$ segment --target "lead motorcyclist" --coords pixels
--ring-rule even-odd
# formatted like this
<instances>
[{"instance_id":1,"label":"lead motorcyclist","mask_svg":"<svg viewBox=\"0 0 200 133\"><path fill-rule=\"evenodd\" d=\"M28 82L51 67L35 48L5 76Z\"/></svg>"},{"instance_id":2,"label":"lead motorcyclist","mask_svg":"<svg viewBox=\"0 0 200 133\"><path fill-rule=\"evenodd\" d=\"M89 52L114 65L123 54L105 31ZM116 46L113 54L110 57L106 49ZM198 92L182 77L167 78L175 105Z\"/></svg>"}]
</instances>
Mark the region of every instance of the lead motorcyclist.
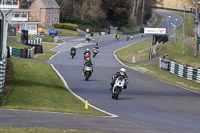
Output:
<instances>
[{"instance_id":1,"label":"lead motorcyclist","mask_svg":"<svg viewBox=\"0 0 200 133\"><path fill-rule=\"evenodd\" d=\"M92 73L93 71L93 65L94 65L90 58L88 58L84 61L83 70L83 74L81 75L84 75L85 66L86 64L90 64L92 67Z\"/></svg>"},{"instance_id":2,"label":"lead motorcyclist","mask_svg":"<svg viewBox=\"0 0 200 133\"><path fill-rule=\"evenodd\" d=\"M112 91L114 85L116 80L119 76L122 76L125 80L124 89L128 88L127 87L128 79L128 77L126 73L126 69L125 68L121 68L120 71L120 72L115 73L112 78L111 86L110 90Z\"/></svg>"}]
</instances>

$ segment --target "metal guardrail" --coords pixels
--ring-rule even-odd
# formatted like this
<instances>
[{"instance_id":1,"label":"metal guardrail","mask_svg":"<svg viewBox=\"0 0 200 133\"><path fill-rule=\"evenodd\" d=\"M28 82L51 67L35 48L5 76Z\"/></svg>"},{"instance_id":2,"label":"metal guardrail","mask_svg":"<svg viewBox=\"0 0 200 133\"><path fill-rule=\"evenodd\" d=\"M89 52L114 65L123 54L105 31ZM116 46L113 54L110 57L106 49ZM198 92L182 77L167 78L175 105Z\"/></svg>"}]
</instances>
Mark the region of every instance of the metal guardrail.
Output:
<instances>
[{"instance_id":1,"label":"metal guardrail","mask_svg":"<svg viewBox=\"0 0 200 133\"><path fill-rule=\"evenodd\" d=\"M33 47L29 49L23 49L17 48L9 47L10 52L10 56L18 57L27 58L32 58L35 52L35 47Z\"/></svg>"},{"instance_id":2,"label":"metal guardrail","mask_svg":"<svg viewBox=\"0 0 200 133\"><path fill-rule=\"evenodd\" d=\"M1 60L0 61L0 93L3 91L3 87L5 83L5 77L6 71L7 57L6 57Z\"/></svg>"},{"instance_id":3,"label":"metal guardrail","mask_svg":"<svg viewBox=\"0 0 200 133\"><path fill-rule=\"evenodd\" d=\"M186 78L186 79L195 81L199 83L200 83L200 69L195 68L186 66L184 66L175 62L167 60L165 60L161 58L159 58L159 65L161 69L164 69L178 76Z\"/></svg>"}]
</instances>

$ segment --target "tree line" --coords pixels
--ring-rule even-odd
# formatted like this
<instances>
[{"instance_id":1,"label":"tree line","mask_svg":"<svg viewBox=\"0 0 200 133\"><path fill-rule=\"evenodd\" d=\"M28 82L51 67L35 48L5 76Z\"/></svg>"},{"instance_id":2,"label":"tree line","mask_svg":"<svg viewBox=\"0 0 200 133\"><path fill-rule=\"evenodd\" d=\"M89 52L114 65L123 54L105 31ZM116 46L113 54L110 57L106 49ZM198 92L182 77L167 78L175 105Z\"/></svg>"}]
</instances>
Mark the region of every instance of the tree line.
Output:
<instances>
[{"instance_id":1,"label":"tree line","mask_svg":"<svg viewBox=\"0 0 200 133\"><path fill-rule=\"evenodd\" d=\"M111 25L116 26L122 27L125 26L133 26L137 24L146 24L152 14L152 6L156 6L157 0L56 0L58 4L60 7L60 22L73 22L85 24L89 24L98 26L103 27L107 27Z\"/></svg>"}]
</instances>

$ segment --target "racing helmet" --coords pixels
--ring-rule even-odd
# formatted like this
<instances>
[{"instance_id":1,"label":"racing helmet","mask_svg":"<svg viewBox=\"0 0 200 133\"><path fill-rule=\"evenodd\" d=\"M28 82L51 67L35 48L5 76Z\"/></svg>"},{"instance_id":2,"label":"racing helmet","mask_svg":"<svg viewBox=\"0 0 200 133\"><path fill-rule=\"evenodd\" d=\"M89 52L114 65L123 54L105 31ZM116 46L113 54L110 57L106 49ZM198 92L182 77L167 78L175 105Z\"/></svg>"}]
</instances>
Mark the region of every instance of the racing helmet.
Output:
<instances>
[{"instance_id":1,"label":"racing helmet","mask_svg":"<svg viewBox=\"0 0 200 133\"><path fill-rule=\"evenodd\" d=\"M87 48L86 51L89 51L89 48Z\"/></svg>"},{"instance_id":2,"label":"racing helmet","mask_svg":"<svg viewBox=\"0 0 200 133\"><path fill-rule=\"evenodd\" d=\"M121 68L120 70L120 74L123 75L125 74L126 70L125 68Z\"/></svg>"}]
</instances>

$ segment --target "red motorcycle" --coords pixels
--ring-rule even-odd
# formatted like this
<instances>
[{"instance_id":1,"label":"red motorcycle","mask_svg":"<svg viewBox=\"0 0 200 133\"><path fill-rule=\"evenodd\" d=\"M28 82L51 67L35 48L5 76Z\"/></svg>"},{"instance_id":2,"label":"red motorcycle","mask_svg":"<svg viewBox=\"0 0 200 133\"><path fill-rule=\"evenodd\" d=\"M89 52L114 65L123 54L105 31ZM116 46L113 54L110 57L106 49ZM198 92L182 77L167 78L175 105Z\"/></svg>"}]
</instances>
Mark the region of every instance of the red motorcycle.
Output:
<instances>
[{"instance_id":1,"label":"red motorcycle","mask_svg":"<svg viewBox=\"0 0 200 133\"><path fill-rule=\"evenodd\" d=\"M84 56L84 60L87 60L85 59L90 58L90 54L88 53L87 52Z\"/></svg>"},{"instance_id":2,"label":"red motorcycle","mask_svg":"<svg viewBox=\"0 0 200 133\"><path fill-rule=\"evenodd\" d=\"M99 50L94 48L93 51L93 57L95 57L98 53Z\"/></svg>"},{"instance_id":3,"label":"red motorcycle","mask_svg":"<svg viewBox=\"0 0 200 133\"><path fill-rule=\"evenodd\" d=\"M117 39L117 42L120 38L119 34L116 39Z\"/></svg>"}]
</instances>

